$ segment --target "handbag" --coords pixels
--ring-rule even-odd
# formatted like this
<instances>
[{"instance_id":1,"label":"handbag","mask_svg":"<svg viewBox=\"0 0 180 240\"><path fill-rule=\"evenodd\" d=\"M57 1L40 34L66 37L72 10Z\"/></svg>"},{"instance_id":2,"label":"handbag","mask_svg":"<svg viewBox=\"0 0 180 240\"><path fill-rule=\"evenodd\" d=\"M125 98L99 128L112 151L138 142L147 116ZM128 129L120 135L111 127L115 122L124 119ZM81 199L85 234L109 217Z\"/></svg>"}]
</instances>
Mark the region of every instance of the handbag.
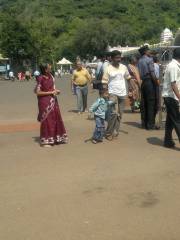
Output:
<instances>
[{"instance_id":1,"label":"handbag","mask_svg":"<svg viewBox=\"0 0 180 240\"><path fill-rule=\"evenodd\" d=\"M93 81L92 85L93 83L93 89L100 89L98 87L99 85L100 84L95 81Z\"/></svg>"},{"instance_id":2,"label":"handbag","mask_svg":"<svg viewBox=\"0 0 180 240\"><path fill-rule=\"evenodd\" d=\"M93 82L93 89L99 89L102 84L101 82L103 75L103 63L102 65L97 76L96 77L96 78Z\"/></svg>"}]
</instances>

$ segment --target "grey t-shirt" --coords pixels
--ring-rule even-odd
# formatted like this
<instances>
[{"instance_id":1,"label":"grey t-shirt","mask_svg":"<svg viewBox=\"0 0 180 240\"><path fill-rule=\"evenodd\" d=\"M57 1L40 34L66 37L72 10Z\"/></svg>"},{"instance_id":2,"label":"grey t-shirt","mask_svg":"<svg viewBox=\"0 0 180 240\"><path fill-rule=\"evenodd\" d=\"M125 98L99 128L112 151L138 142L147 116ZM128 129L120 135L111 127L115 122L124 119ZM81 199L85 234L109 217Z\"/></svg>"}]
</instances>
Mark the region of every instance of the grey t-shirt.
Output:
<instances>
[{"instance_id":1,"label":"grey t-shirt","mask_svg":"<svg viewBox=\"0 0 180 240\"><path fill-rule=\"evenodd\" d=\"M141 79L144 80L142 79L148 76L153 76L151 75L155 76L155 72L153 59L145 55L143 56L139 59L138 66L139 71Z\"/></svg>"}]
</instances>

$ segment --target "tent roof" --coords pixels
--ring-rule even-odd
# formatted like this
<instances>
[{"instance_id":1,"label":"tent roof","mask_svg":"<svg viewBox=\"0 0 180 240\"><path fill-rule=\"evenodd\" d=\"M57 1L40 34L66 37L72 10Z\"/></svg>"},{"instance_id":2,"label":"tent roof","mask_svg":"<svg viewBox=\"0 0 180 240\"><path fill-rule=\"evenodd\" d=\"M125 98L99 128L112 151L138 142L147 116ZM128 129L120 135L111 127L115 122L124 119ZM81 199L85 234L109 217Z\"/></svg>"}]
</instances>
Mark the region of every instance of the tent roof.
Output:
<instances>
[{"instance_id":1,"label":"tent roof","mask_svg":"<svg viewBox=\"0 0 180 240\"><path fill-rule=\"evenodd\" d=\"M61 59L63 60L58 61L58 63L56 64L61 65L71 65L72 63L68 60L65 58Z\"/></svg>"},{"instance_id":2,"label":"tent roof","mask_svg":"<svg viewBox=\"0 0 180 240\"><path fill-rule=\"evenodd\" d=\"M9 58L5 58L1 55L3 54L0 54L0 60L9 60Z\"/></svg>"}]
</instances>

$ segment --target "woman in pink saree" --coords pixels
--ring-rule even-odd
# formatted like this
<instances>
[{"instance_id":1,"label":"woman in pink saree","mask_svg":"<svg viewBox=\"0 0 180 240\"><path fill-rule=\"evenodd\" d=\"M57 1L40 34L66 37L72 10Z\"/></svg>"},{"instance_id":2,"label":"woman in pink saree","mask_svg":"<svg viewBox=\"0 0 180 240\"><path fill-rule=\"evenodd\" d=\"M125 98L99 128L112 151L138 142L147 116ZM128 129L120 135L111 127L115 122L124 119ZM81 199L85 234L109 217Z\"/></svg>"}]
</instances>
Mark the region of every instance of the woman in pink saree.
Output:
<instances>
[{"instance_id":1,"label":"woman in pink saree","mask_svg":"<svg viewBox=\"0 0 180 240\"><path fill-rule=\"evenodd\" d=\"M131 57L130 62L130 64L128 66L128 70L132 78L131 79L129 82L129 96L130 104L132 112L134 112L136 110L140 109L140 97L141 99L140 92L141 82L140 75L138 69L136 65L137 65L137 58L135 57Z\"/></svg>"},{"instance_id":2,"label":"woman in pink saree","mask_svg":"<svg viewBox=\"0 0 180 240\"><path fill-rule=\"evenodd\" d=\"M40 142L41 146L51 146L55 144L66 143L67 143L67 136L63 121L61 115L58 103L57 96L60 92L60 91L55 88L54 79L52 75L51 74L51 65L49 64L42 64L40 67L41 76L37 77L37 84L35 90L36 95L37 93L38 101L38 105L39 109L38 120L41 123L40 128Z\"/></svg>"}]
</instances>

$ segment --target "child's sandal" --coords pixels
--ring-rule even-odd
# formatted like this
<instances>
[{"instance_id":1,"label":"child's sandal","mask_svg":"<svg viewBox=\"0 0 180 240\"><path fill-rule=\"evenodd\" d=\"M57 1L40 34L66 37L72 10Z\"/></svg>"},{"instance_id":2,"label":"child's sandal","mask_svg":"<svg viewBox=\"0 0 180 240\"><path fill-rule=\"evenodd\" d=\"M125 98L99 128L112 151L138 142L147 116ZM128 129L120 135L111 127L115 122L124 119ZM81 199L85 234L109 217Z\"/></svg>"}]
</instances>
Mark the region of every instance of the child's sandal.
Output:
<instances>
[{"instance_id":1,"label":"child's sandal","mask_svg":"<svg viewBox=\"0 0 180 240\"><path fill-rule=\"evenodd\" d=\"M92 143L95 144L97 144L97 141L94 139L92 139Z\"/></svg>"}]
</instances>

